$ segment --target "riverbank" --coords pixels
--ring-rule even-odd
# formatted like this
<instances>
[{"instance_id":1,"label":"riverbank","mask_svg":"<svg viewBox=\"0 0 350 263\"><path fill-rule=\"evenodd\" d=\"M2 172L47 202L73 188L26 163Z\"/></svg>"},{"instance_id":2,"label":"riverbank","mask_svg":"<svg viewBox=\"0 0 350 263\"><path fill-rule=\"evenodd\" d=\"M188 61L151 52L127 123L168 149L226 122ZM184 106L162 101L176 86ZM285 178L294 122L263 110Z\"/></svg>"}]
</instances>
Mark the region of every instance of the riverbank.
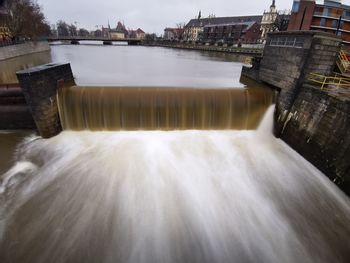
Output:
<instances>
[{"instance_id":1,"label":"riverbank","mask_svg":"<svg viewBox=\"0 0 350 263\"><path fill-rule=\"evenodd\" d=\"M45 52L50 51L50 47L48 43L49 42L43 41L38 42L30 41L32 42L27 42L19 44L12 45L6 46L0 48L0 61L2 61L22 56L37 53Z\"/></svg>"},{"instance_id":2,"label":"riverbank","mask_svg":"<svg viewBox=\"0 0 350 263\"><path fill-rule=\"evenodd\" d=\"M238 54L250 55L255 56L261 56L263 51L263 47L260 47L256 45L248 46L237 47L233 46L229 46L209 45L196 44L174 43L165 43L158 42L154 43L144 43L141 45L146 46L160 47L177 49L190 50L196 50L203 51L220 52Z\"/></svg>"}]
</instances>

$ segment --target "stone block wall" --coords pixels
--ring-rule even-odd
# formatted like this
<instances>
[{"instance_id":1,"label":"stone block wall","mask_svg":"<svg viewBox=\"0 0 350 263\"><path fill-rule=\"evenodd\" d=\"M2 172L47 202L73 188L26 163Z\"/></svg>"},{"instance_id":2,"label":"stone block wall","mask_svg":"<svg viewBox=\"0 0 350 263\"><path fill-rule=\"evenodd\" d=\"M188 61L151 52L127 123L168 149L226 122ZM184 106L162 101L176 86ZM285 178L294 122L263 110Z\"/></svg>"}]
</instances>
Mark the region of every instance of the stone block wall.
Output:
<instances>
[{"instance_id":1,"label":"stone block wall","mask_svg":"<svg viewBox=\"0 0 350 263\"><path fill-rule=\"evenodd\" d=\"M29 106L35 123L40 135L44 138L49 138L56 135L61 132L62 128L61 127L57 103L57 82L63 80L67 83L74 85L74 80L70 64L48 64L45 65L18 72L17 71L17 76L28 106Z\"/></svg>"},{"instance_id":2,"label":"stone block wall","mask_svg":"<svg viewBox=\"0 0 350 263\"><path fill-rule=\"evenodd\" d=\"M273 33L269 35L262 60L257 73L255 68L241 70L243 75L254 78L259 81L265 82L279 91L279 95L276 106L275 123L275 134L297 151L326 175L350 196L350 91L346 94L320 90L320 86L311 85L309 79L310 73L314 73L327 76L333 74L340 49L341 39L327 33L310 31L304 32L296 31L290 32Z\"/></svg>"},{"instance_id":3,"label":"stone block wall","mask_svg":"<svg viewBox=\"0 0 350 263\"><path fill-rule=\"evenodd\" d=\"M0 130L13 129L34 129L35 125L28 106L27 105L23 94L20 88L15 84L11 85L0 85Z\"/></svg>"},{"instance_id":4,"label":"stone block wall","mask_svg":"<svg viewBox=\"0 0 350 263\"><path fill-rule=\"evenodd\" d=\"M323 172L334 182L342 188L346 193L350 195L350 97L342 96L323 91L306 84L301 89L287 117L280 134L280 138L282 139Z\"/></svg>"},{"instance_id":5,"label":"stone block wall","mask_svg":"<svg viewBox=\"0 0 350 263\"><path fill-rule=\"evenodd\" d=\"M282 32L269 34L261 63L259 76L260 80L280 89L280 95L278 107L282 113L290 110L302 84L306 81L310 73L316 73L324 75L329 75L333 72L338 54L340 49L341 39L331 34L321 32L309 31L298 31L294 32Z\"/></svg>"},{"instance_id":6,"label":"stone block wall","mask_svg":"<svg viewBox=\"0 0 350 263\"><path fill-rule=\"evenodd\" d=\"M41 41L39 42L28 42L21 44L13 45L0 48L0 61L16 57L30 54L43 52L48 51L50 51L50 47L47 41Z\"/></svg>"}]
</instances>

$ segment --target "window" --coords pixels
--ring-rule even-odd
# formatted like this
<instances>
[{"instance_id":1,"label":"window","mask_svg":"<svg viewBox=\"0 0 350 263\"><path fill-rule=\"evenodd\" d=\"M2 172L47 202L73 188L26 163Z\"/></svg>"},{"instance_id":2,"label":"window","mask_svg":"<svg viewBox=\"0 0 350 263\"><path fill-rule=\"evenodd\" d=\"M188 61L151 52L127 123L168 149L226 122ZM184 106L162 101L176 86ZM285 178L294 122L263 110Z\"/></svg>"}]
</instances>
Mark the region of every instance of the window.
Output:
<instances>
[{"instance_id":1,"label":"window","mask_svg":"<svg viewBox=\"0 0 350 263\"><path fill-rule=\"evenodd\" d=\"M300 3L299 1L295 1L293 2L292 11L293 13L297 13L299 11L299 7Z\"/></svg>"},{"instance_id":2,"label":"window","mask_svg":"<svg viewBox=\"0 0 350 263\"><path fill-rule=\"evenodd\" d=\"M344 21L340 21L340 25L339 28L343 29L344 25Z\"/></svg>"},{"instance_id":3,"label":"window","mask_svg":"<svg viewBox=\"0 0 350 263\"><path fill-rule=\"evenodd\" d=\"M343 13L343 17L346 19L350 19L350 11L344 10Z\"/></svg>"},{"instance_id":4,"label":"window","mask_svg":"<svg viewBox=\"0 0 350 263\"><path fill-rule=\"evenodd\" d=\"M297 47L303 47L304 45L304 40L301 38L296 38L295 41L294 46Z\"/></svg>"},{"instance_id":5,"label":"window","mask_svg":"<svg viewBox=\"0 0 350 263\"><path fill-rule=\"evenodd\" d=\"M337 31L336 35L339 36L343 35L342 34L342 32L341 31Z\"/></svg>"},{"instance_id":6,"label":"window","mask_svg":"<svg viewBox=\"0 0 350 263\"><path fill-rule=\"evenodd\" d=\"M338 26L338 21L336 20L332 20L332 26L333 28L337 28Z\"/></svg>"},{"instance_id":7,"label":"window","mask_svg":"<svg viewBox=\"0 0 350 263\"><path fill-rule=\"evenodd\" d=\"M270 46L289 47L291 47L302 48L304 44L304 40L302 38L294 37L272 37L270 41Z\"/></svg>"},{"instance_id":8,"label":"window","mask_svg":"<svg viewBox=\"0 0 350 263\"><path fill-rule=\"evenodd\" d=\"M286 39L285 45L288 46L294 46L295 38L289 37Z\"/></svg>"},{"instance_id":9,"label":"window","mask_svg":"<svg viewBox=\"0 0 350 263\"><path fill-rule=\"evenodd\" d=\"M331 9L329 8L324 8L323 13L324 16L330 16L331 12Z\"/></svg>"},{"instance_id":10,"label":"window","mask_svg":"<svg viewBox=\"0 0 350 263\"><path fill-rule=\"evenodd\" d=\"M324 18L322 18L320 22L320 26L325 27L326 25L326 19Z\"/></svg>"}]
</instances>

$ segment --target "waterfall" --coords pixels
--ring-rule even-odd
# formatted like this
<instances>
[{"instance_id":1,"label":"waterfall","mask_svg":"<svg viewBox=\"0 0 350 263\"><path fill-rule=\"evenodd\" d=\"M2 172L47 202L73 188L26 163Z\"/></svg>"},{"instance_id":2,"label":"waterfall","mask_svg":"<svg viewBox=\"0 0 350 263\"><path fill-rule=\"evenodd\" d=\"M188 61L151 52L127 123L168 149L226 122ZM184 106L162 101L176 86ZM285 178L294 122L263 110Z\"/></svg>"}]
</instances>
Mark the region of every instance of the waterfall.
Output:
<instances>
[{"instance_id":1,"label":"waterfall","mask_svg":"<svg viewBox=\"0 0 350 263\"><path fill-rule=\"evenodd\" d=\"M268 89L226 89L170 88L112 87L93 87L74 86L61 89L58 96L60 115L62 125L65 130L72 130L76 131L87 130L99 131L106 130L195 130L255 129L259 123L266 109L271 105L273 96L272 91Z\"/></svg>"}]
</instances>

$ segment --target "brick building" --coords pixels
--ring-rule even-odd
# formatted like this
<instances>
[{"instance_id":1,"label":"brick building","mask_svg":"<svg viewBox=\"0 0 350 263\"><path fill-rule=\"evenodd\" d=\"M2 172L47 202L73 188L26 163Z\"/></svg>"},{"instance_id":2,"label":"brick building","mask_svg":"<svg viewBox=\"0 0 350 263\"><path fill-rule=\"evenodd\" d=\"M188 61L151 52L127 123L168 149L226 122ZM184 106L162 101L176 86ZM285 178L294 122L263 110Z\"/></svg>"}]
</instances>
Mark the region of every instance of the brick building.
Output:
<instances>
[{"instance_id":1,"label":"brick building","mask_svg":"<svg viewBox=\"0 0 350 263\"><path fill-rule=\"evenodd\" d=\"M328 32L342 37L343 41L341 42L347 47L345 48L350 49L350 6L344 5L341 2L341 0L325 0L322 4L318 4L312 0L301 0L297 1L295 0L293 4L291 17L288 28L288 31L303 30L314 30Z\"/></svg>"},{"instance_id":2,"label":"brick building","mask_svg":"<svg viewBox=\"0 0 350 263\"><path fill-rule=\"evenodd\" d=\"M240 30L239 27L240 26L247 28L256 28L254 27L249 27L256 23L260 27L262 16L249 16L227 17L219 17L201 18L200 15L197 19L193 19L185 26L183 36L183 40L188 41L204 41L204 39L208 39L213 40L213 34L207 34L212 32L207 31L214 27L218 34L223 36L223 38L218 38L216 34L215 39L217 41L225 41L224 37L228 37L229 34L235 32L228 32L222 33L218 31L228 30L228 27L234 27L234 31L242 32L247 33L247 37L252 38L251 36L253 32L248 32L244 29ZM206 26L206 34L204 38L204 30ZM237 37L234 38L237 39Z\"/></svg>"},{"instance_id":3,"label":"brick building","mask_svg":"<svg viewBox=\"0 0 350 263\"><path fill-rule=\"evenodd\" d=\"M255 21L249 22L243 22L223 24L217 24L204 26L203 32L201 37L201 41L207 43L227 43L231 44L240 42L241 43L252 43L250 44L256 43L260 39L261 33L260 28L260 24Z\"/></svg>"}]
</instances>

